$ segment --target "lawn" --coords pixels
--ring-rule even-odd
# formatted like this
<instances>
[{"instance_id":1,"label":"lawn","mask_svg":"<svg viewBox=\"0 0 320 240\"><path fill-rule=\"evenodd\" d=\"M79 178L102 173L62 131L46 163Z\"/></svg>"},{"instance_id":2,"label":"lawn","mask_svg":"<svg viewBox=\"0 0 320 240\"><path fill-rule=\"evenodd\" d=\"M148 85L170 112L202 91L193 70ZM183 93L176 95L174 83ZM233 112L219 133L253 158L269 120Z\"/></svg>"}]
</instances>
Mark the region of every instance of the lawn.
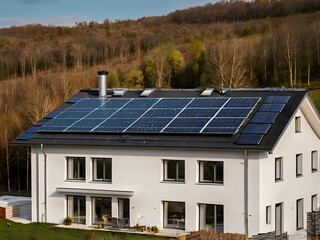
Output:
<instances>
[{"instance_id":1,"label":"lawn","mask_svg":"<svg viewBox=\"0 0 320 240\"><path fill-rule=\"evenodd\" d=\"M173 240L176 238L170 238L150 235L134 234L115 232L100 231L88 230L83 230L68 228L58 228L51 224L36 223L26 224L17 223L2 219L0 219L0 239L3 240Z\"/></svg>"},{"instance_id":2,"label":"lawn","mask_svg":"<svg viewBox=\"0 0 320 240\"><path fill-rule=\"evenodd\" d=\"M317 90L311 90L310 93L311 96L314 101L316 106L317 106L317 107L320 112L320 89L315 89Z\"/></svg>"}]
</instances>

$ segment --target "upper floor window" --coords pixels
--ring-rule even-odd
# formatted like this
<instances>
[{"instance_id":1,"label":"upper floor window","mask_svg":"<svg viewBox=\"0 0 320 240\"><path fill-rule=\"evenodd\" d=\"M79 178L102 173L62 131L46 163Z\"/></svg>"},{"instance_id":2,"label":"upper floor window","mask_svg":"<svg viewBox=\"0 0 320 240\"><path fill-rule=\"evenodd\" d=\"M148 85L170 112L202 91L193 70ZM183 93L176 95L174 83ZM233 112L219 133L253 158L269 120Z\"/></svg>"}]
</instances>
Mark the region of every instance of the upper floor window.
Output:
<instances>
[{"instance_id":1,"label":"upper floor window","mask_svg":"<svg viewBox=\"0 0 320 240\"><path fill-rule=\"evenodd\" d=\"M278 181L283 180L283 158L281 157L277 157L279 158L275 158L275 180Z\"/></svg>"},{"instance_id":2,"label":"upper floor window","mask_svg":"<svg viewBox=\"0 0 320 240\"><path fill-rule=\"evenodd\" d=\"M216 183L222 184L224 180L224 173L223 162L221 161L199 161L199 168L200 172L199 177L199 182Z\"/></svg>"},{"instance_id":3,"label":"upper floor window","mask_svg":"<svg viewBox=\"0 0 320 240\"><path fill-rule=\"evenodd\" d=\"M311 168L312 172L314 172L318 171L318 151L312 151L311 154Z\"/></svg>"},{"instance_id":4,"label":"upper floor window","mask_svg":"<svg viewBox=\"0 0 320 240\"><path fill-rule=\"evenodd\" d=\"M183 160L163 160L164 176L164 180L167 181L184 181L185 179L185 161Z\"/></svg>"},{"instance_id":5,"label":"upper floor window","mask_svg":"<svg viewBox=\"0 0 320 240\"><path fill-rule=\"evenodd\" d=\"M295 132L301 132L301 118L302 117L299 116L295 117Z\"/></svg>"},{"instance_id":6,"label":"upper floor window","mask_svg":"<svg viewBox=\"0 0 320 240\"><path fill-rule=\"evenodd\" d=\"M102 181L111 182L112 180L112 162L111 158L94 158L92 159L93 163L93 180L96 181Z\"/></svg>"},{"instance_id":7,"label":"upper floor window","mask_svg":"<svg viewBox=\"0 0 320 240\"><path fill-rule=\"evenodd\" d=\"M297 154L296 157L296 177L298 177L302 176L303 172L303 161L302 154Z\"/></svg>"},{"instance_id":8,"label":"upper floor window","mask_svg":"<svg viewBox=\"0 0 320 240\"><path fill-rule=\"evenodd\" d=\"M84 180L85 178L85 158L83 157L67 157L67 179L76 180Z\"/></svg>"}]
</instances>

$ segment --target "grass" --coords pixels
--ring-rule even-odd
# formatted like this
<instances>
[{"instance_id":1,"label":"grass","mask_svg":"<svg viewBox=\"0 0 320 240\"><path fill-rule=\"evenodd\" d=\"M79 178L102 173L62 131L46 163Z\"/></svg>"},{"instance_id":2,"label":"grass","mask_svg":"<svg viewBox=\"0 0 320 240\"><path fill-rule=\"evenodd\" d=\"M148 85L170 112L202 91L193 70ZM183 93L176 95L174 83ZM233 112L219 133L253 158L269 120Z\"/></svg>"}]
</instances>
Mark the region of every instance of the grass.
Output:
<instances>
[{"instance_id":1,"label":"grass","mask_svg":"<svg viewBox=\"0 0 320 240\"><path fill-rule=\"evenodd\" d=\"M317 90L313 90L309 91L309 92L319 111L320 111L320 89L315 89Z\"/></svg>"},{"instance_id":2,"label":"grass","mask_svg":"<svg viewBox=\"0 0 320 240\"><path fill-rule=\"evenodd\" d=\"M59 228L52 224L37 223L25 224L18 223L14 222L8 220L0 219L0 240L44 240L42 239L50 240L172 240L176 238L163 237L157 236L137 234L126 233L116 232L98 231L92 230L83 230L68 228Z\"/></svg>"}]
</instances>

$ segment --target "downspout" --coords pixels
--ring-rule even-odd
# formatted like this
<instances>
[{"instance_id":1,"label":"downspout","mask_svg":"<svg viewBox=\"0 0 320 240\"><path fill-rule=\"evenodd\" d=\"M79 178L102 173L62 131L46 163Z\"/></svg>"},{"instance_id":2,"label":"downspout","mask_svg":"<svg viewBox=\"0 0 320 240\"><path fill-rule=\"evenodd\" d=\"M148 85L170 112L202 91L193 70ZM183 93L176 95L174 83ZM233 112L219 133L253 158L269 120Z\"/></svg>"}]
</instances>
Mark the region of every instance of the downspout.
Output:
<instances>
[{"instance_id":1,"label":"downspout","mask_svg":"<svg viewBox=\"0 0 320 240\"><path fill-rule=\"evenodd\" d=\"M248 155L247 151L244 151L244 223L245 233L247 237L249 235L248 224Z\"/></svg>"},{"instance_id":2,"label":"downspout","mask_svg":"<svg viewBox=\"0 0 320 240\"><path fill-rule=\"evenodd\" d=\"M44 214L41 216L44 216L44 222L47 222L47 156L44 152L44 147L42 143L41 146L41 152L43 153L44 159ZM42 221L43 223L43 218Z\"/></svg>"},{"instance_id":3,"label":"downspout","mask_svg":"<svg viewBox=\"0 0 320 240\"><path fill-rule=\"evenodd\" d=\"M36 213L37 218L37 222L39 222L39 201L40 203L39 196L39 153L37 153L36 162L36 175L37 173L36 180L36 207L37 215Z\"/></svg>"}]
</instances>

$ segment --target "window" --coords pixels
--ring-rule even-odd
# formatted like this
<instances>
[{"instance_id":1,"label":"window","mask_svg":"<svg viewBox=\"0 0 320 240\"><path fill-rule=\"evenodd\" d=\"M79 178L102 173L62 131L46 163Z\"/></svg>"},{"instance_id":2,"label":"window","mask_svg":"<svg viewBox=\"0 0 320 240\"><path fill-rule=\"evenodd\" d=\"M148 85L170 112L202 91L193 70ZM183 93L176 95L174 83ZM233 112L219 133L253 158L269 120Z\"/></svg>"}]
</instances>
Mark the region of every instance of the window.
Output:
<instances>
[{"instance_id":1,"label":"window","mask_svg":"<svg viewBox=\"0 0 320 240\"><path fill-rule=\"evenodd\" d=\"M84 180L85 178L85 158L83 157L68 157L67 160L67 178L73 180L71 179L78 180Z\"/></svg>"},{"instance_id":2,"label":"window","mask_svg":"<svg viewBox=\"0 0 320 240\"><path fill-rule=\"evenodd\" d=\"M281 157L277 157L279 158L275 158L275 180L278 181L279 181L283 179L283 158Z\"/></svg>"},{"instance_id":3,"label":"window","mask_svg":"<svg viewBox=\"0 0 320 240\"><path fill-rule=\"evenodd\" d=\"M295 132L301 132L301 117L299 116L297 117L295 117Z\"/></svg>"},{"instance_id":4,"label":"window","mask_svg":"<svg viewBox=\"0 0 320 240\"><path fill-rule=\"evenodd\" d=\"M199 175L200 177L199 182L217 183L222 184L223 182L223 162L213 161L200 161L199 164L200 173Z\"/></svg>"},{"instance_id":5,"label":"window","mask_svg":"<svg viewBox=\"0 0 320 240\"><path fill-rule=\"evenodd\" d=\"M296 212L297 226L296 224L297 230L304 228L303 227L303 215L304 217L303 208L303 199L298 199L296 203Z\"/></svg>"},{"instance_id":6,"label":"window","mask_svg":"<svg viewBox=\"0 0 320 240\"><path fill-rule=\"evenodd\" d=\"M164 227L166 228L185 229L185 203L183 202L163 202L164 216Z\"/></svg>"},{"instance_id":7,"label":"window","mask_svg":"<svg viewBox=\"0 0 320 240\"><path fill-rule=\"evenodd\" d=\"M311 211L318 211L318 198L317 194L313 195L311 197Z\"/></svg>"},{"instance_id":8,"label":"window","mask_svg":"<svg viewBox=\"0 0 320 240\"><path fill-rule=\"evenodd\" d=\"M311 168L312 172L314 172L318 171L318 151L312 151L311 154Z\"/></svg>"},{"instance_id":9,"label":"window","mask_svg":"<svg viewBox=\"0 0 320 240\"><path fill-rule=\"evenodd\" d=\"M85 224L86 222L86 201L85 196L67 196L67 216L71 217L73 223Z\"/></svg>"},{"instance_id":10,"label":"window","mask_svg":"<svg viewBox=\"0 0 320 240\"><path fill-rule=\"evenodd\" d=\"M213 230L217 232L224 232L224 209L223 205L205 204L201 204L199 205L200 215L200 230Z\"/></svg>"},{"instance_id":11,"label":"window","mask_svg":"<svg viewBox=\"0 0 320 240\"><path fill-rule=\"evenodd\" d=\"M283 232L283 218L284 220L283 211L283 203L279 203L275 205L275 228L276 236L281 235Z\"/></svg>"},{"instance_id":12,"label":"window","mask_svg":"<svg viewBox=\"0 0 320 240\"><path fill-rule=\"evenodd\" d=\"M92 210L93 216L92 223L95 224L103 224L105 219L112 217L111 206L112 201L111 197L93 197L92 200Z\"/></svg>"},{"instance_id":13,"label":"window","mask_svg":"<svg viewBox=\"0 0 320 240\"><path fill-rule=\"evenodd\" d=\"M297 154L296 157L296 177L301 177L303 173L303 163L302 154Z\"/></svg>"},{"instance_id":14,"label":"window","mask_svg":"<svg viewBox=\"0 0 320 240\"><path fill-rule=\"evenodd\" d=\"M164 180L167 181L184 181L185 179L185 162L182 160L165 160L163 161L164 173Z\"/></svg>"},{"instance_id":15,"label":"window","mask_svg":"<svg viewBox=\"0 0 320 240\"><path fill-rule=\"evenodd\" d=\"M266 224L270 224L271 222L271 205L270 205L266 207Z\"/></svg>"},{"instance_id":16,"label":"window","mask_svg":"<svg viewBox=\"0 0 320 240\"><path fill-rule=\"evenodd\" d=\"M96 181L102 181L111 182L112 180L112 160L109 158L93 158L93 180Z\"/></svg>"}]
</instances>

